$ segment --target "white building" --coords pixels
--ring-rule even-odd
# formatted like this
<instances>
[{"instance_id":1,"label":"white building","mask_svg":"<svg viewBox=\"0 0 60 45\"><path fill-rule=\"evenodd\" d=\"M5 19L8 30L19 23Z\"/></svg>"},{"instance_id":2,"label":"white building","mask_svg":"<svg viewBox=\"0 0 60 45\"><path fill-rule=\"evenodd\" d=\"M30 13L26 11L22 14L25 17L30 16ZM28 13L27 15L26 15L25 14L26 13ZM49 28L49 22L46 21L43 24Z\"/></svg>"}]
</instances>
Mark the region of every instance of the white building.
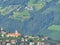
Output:
<instances>
[{"instance_id":1,"label":"white building","mask_svg":"<svg viewBox=\"0 0 60 45\"><path fill-rule=\"evenodd\" d=\"M11 43L7 43L6 45L11 45Z\"/></svg>"},{"instance_id":2,"label":"white building","mask_svg":"<svg viewBox=\"0 0 60 45\"><path fill-rule=\"evenodd\" d=\"M32 6L28 6L24 8L28 10L33 10L33 7Z\"/></svg>"},{"instance_id":3,"label":"white building","mask_svg":"<svg viewBox=\"0 0 60 45\"><path fill-rule=\"evenodd\" d=\"M44 42L37 42L37 45L44 45Z\"/></svg>"},{"instance_id":4,"label":"white building","mask_svg":"<svg viewBox=\"0 0 60 45\"><path fill-rule=\"evenodd\" d=\"M21 38L21 42L24 42L26 40L23 38Z\"/></svg>"},{"instance_id":5,"label":"white building","mask_svg":"<svg viewBox=\"0 0 60 45\"><path fill-rule=\"evenodd\" d=\"M11 44L16 44L16 40L11 40Z\"/></svg>"},{"instance_id":6,"label":"white building","mask_svg":"<svg viewBox=\"0 0 60 45\"><path fill-rule=\"evenodd\" d=\"M29 45L34 45L35 43L34 42L30 42Z\"/></svg>"}]
</instances>

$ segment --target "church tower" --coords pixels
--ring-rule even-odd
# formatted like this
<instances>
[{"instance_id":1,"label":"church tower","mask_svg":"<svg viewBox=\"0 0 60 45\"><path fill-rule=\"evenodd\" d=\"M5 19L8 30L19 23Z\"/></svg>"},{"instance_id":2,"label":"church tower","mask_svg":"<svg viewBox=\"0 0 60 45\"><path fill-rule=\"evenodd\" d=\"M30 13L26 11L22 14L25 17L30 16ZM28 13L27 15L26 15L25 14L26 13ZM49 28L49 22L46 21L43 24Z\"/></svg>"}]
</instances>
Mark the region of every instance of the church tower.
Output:
<instances>
[{"instance_id":1,"label":"church tower","mask_svg":"<svg viewBox=\"0 0 60 45\"><path fill-rule=\"evenodd\" d=\"M15 34L19 34L17 30L16 29Z\"/></svg>"}]
</instances>

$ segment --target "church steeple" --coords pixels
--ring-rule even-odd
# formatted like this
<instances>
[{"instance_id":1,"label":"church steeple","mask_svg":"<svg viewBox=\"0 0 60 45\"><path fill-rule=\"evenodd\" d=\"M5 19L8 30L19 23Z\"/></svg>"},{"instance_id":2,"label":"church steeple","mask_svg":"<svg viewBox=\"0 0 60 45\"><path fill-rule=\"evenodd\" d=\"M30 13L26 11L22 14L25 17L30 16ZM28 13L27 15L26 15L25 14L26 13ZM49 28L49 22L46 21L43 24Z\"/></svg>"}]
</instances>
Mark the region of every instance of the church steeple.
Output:
<instances>
[{"instance_id":1,"label":"church steeple","mask_svg":"<svg viewBox=\"0 0 60 45\"><path fill-rule=\"evenodd\" d=\"M18 31L16 29L15 34L18 34Z\"/></svg>"}]
</instances>

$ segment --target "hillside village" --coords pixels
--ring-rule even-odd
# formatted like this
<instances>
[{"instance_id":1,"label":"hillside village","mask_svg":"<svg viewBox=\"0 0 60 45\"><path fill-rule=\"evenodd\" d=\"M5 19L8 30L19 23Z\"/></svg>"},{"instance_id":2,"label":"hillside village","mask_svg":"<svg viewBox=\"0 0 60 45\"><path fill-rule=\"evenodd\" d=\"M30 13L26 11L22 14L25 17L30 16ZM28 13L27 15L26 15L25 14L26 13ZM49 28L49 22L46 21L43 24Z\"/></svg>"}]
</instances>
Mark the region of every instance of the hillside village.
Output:
<instances>
[{"instance_id":1,"label":"hillside village","mask_svg":"<svg viewBox=\"0 0 60 45\"><path fill-rule=\"evenodd\" d=\"M0 45L60 45L60 34L59 36L60 32L60 0L0 0ZM17 29L19 30L14 30ZM4 29L5 28L7 29Z\"/></svg>"},{"instance_id":2,"label":"hillside village","mask_svg":"<svg viewBox=\"0 0 60 45\"><path fill-rule=\"evenodd\" d=\"M21 34L16 30L14 33L10 32L7 33L7 31L6 33L2 27L0 30L0 45L60 45L60 41L53 40L51 39L47 36L39 36L41 35L35 36L32 35L28 36L26 35L24 36Z\"/></svg>"}]
</instances>

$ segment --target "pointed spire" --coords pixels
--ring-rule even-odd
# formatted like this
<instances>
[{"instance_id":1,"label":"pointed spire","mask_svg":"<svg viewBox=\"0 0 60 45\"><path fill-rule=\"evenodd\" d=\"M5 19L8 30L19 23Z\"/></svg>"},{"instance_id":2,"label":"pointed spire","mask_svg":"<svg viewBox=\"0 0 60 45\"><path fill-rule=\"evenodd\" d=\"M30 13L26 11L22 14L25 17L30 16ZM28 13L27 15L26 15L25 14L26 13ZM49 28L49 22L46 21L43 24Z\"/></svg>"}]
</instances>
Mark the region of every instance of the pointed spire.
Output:
<instances>
[{"instance_id":1,"label":"pointed spire","mask_svg":"<svg viewBox=\"0 0 60 45\"><path fill-rule=\"evenodd\" d=\"M18 32L16 29L15 33L17 34Z\"/></svg>"}]
</instances>

